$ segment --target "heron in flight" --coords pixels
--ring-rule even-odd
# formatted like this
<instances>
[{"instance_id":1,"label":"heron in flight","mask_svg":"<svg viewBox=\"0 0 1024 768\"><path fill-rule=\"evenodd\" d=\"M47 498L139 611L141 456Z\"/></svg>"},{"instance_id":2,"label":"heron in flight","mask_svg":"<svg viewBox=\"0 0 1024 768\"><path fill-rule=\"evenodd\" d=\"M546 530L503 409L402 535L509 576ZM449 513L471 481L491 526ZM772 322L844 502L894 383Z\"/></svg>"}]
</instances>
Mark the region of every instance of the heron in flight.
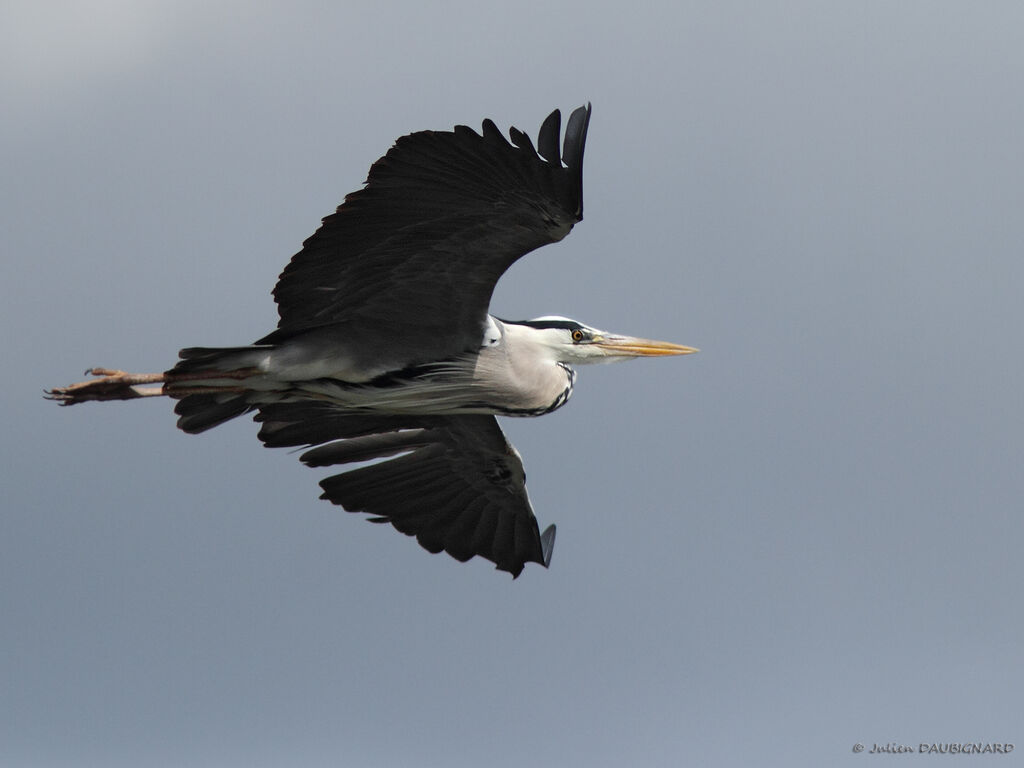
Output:
<instances>
[{"instance_id":1,"label":"heron in flight","mask_svg":"<svg viewBox=\"0 0 1024 768\"><path fill-rule=\"evenodd\" d=\"M176 366L161 374L132 374L100 367L86 371L95 378L46 393L63 405L164 395L176 399L179 428L197 434L253 410L261 441L268 447L303 446L302 462L313 467L360 464L321 481L322 498L413 536L431 553L445 551L461 562L478 555L517 577L528 561L549 566L555 535L554 524L541 533L527 494L522 459L501 431L495 416L539 416L563 406L572 393L576 375L573 365L692 353L694 348L609 333L560 316L513 322L488 314L496 281L519 258L538 247L561 240L582 217L582 166L591 107L573 110L561 142L561 114L554 110L540 126L536 149L527 134L511 127L509 144L491 120L484 120L481 135L462 125L449 132L422 131L402 137L371 168L364 188L348 195L285 267L273 292L280 318L277 329L250 346L182 349Z\"/></svg>"}]
</instances>

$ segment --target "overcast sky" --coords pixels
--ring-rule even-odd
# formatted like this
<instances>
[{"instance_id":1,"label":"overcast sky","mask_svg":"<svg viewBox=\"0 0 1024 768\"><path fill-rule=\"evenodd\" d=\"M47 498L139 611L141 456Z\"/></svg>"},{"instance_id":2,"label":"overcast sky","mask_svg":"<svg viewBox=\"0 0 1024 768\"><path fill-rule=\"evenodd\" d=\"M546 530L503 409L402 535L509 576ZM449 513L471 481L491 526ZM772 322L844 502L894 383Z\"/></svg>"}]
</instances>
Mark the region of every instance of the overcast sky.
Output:
<instances>
[{"instance_id":1,"label":"overcast sky","mask_svg":"<svg viewBox=\"0 0 1024 768\"><path fill-rule=\"evenodd\" d=\"M0 13L1 293L4 360L0 566L0 766L713 766L866 764L853 744L1019 743L1015 756L982 758L1009 766L1024 755L1022 638L1024 397L1024 152L1021 148L1024 7L1017 3L348 3L5 3ZM505 318L566 314L598 327L701 347L701 355L582 369L571 404L548 418L502 422L524 458L537 517L560 528L550 571L531 565L516 582L479 558L465 565L421 550L413 540L317 500L321 472L261 446L244 418L198 437L176 431L170 403L157 400L58 408L39 395L97 364L148 372L170 367L180 346L246 344L275 327L271 288L282 266L400 134L491 119L535 133L545 114L594 103L585 170L586 219L565 241L528 256L501 281L492 309Z\"/></svg>"}]
</instances>

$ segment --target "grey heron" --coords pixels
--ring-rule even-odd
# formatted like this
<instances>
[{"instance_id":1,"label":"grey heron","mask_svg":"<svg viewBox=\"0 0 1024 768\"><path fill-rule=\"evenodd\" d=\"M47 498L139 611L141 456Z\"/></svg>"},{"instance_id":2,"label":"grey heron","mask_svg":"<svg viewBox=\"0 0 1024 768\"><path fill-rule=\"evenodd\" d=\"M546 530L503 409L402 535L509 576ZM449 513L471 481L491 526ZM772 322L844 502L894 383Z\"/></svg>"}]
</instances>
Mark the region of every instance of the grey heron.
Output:
<instances>
[{"instance_id":1,"label":"grey heron","mask_svg":"<svg viewBox=\"0 0 1024 768\"><path fill-rule=\"evenodd\" d=\"M608 333L560 316L513 322L488 314L496 281L519 258L540 246L561 240L582 217L582 167L591 107L573 110L561 142L561 115L556 109L541 124L536 149L526 133L510 128L510 144L489 119L478 133L463 125L445 132L423 131L401 137L371 168L363 189L350 193L286 266L273 292L280 315L277 329L248 347L182 349L177 364L165 373L133 374L102 368L89 369L92 379L46 392L62 404L166 395L177 400L178 427L197 434L253 410L261 441L268 447L307 447L300 460L312 467L359 464L321 481L322 498L413 536L430 552L446 551L460 562L479 554L516 578L529 561L549 566L556 526L541 533L527 494L522 459L501 431L495 416L536 416L555 411L570 398L575 380L573 365L696 352L690 347Z\"/></svg>"}]
</instances>

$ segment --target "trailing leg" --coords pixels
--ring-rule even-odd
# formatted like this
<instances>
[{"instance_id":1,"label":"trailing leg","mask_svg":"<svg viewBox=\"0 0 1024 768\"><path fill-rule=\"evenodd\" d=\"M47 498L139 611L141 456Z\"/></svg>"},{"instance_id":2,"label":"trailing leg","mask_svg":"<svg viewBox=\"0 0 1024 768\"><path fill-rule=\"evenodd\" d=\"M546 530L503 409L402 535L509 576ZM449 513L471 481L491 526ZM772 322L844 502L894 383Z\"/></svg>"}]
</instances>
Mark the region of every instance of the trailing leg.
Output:
<instances>
[{"instance_id":1,"label":"trailing leg","mask_svg":"<svg viewBox=\"0 0 1024 768\"><path fill-rule=\"evenodd\" d=\"M153 396L165 395L163 384L167 379L164 373L133 374L118 370L96 367L87 370L85 374L100 377L45 391L45 398L57 401L61 405L71 405L87 401L125 400ZM139 386L147 384L162 384L157 387Z\"/></svg>"}]
</instances>

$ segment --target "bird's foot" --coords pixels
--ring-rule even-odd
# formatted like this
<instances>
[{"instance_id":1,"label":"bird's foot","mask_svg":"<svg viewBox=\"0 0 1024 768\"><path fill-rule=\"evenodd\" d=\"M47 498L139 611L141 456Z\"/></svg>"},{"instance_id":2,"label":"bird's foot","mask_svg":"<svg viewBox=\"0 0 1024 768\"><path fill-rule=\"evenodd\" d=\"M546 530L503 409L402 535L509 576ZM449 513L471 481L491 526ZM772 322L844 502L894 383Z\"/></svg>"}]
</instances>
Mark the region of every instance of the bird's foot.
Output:
<instances>
[{"instance_id":1,"label":"bird's foot","mask_svg":"<svg viewBox=\"0 0 1024 768\"><path fill-rule=\"evenodd\" d=\"M66 386L44 391L44 397L56 401L61 405L71 405L87 401L126 400L150 396L158 396L164 394L163 387L144 387L138 385L161 383L165 381L165 373L131 374L124 371L97 367L86 370L86 374L98 377Z\"/></svg>"}]
</instances>

